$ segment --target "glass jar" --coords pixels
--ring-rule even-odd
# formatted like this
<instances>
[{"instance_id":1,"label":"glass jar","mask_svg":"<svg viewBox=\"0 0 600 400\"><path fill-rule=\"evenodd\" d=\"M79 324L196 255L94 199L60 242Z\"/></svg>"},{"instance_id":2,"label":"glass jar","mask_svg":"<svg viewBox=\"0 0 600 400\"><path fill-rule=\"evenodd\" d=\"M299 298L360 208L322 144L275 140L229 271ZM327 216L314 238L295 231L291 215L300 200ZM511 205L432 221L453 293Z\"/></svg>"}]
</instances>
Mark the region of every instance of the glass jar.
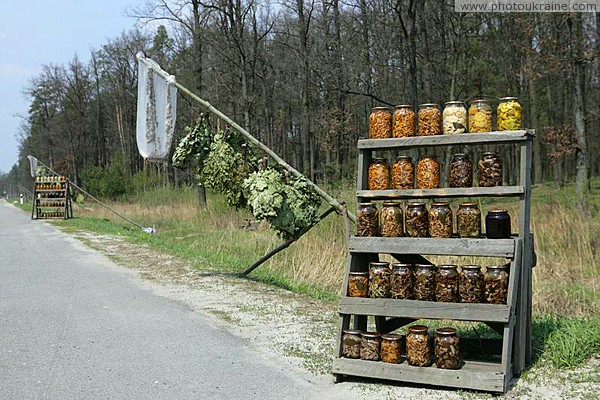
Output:
<instances>
[{"instance_id":1,"label":"glass jar","mask_svg":"<svg viewBox=\"0 0 600 400\"><path fill-rule=\"evenodd\" d=\"M459 276L456 265L439 265L437 268L437 272L435 278L435 287L436 301L441 302L452 302L459 303L458 288L458 278Z\"/></svg>"},{"instance_id":2,"label":"glass jar","mask_svg":"<svg viewBox=\"0 0 600 400\"><path fill-rule=\"evenodd\" d=\"M442 125L444 134L452 134L465 133L467 128L467 111L462 101L451 101L445 103L445 107L442 114Z\"/></svg>"},{"instance_id":3,"label":"glass jar","mask_svg":"<svg viewBox=\"0 0 600 400\"><path fill-rule=\"evenodd\" d=\"M369 190L385 190L389 188L389 184L390 174L389 166L387 160L383 158L374 158L371 162L368 169L368 180Z\"/></svg>"},{"instance_id":4,"label":"glass jar","mask_svg":"<svg viewBox=\"0 0 600 400\"><path fill-rule=\"evenodd\" d=\"M381 361L388 363L400 363L401 357L401 336L396 334L385 334L381 336Z\"/></svg>"},{"instance_id":5,"label":"glass jar","mask_svg":"<svg viewBox=\"0 0 600 400\"><path fill-rule=\"evenodd\" d=\"M425 155L418 161L417 166L417 189L426 189L439 188L440 182L440 166L435 157L430 155Z\"/></svg>"},{"instance_id":6,"label":"glass jar","mask_svg":"<svg viewBox=\"0 0 600 400\"><path fill-rule=\"evenodd\" d=\"M461 303L481 303L483 299L484 287L484 277L481 271L481 267L478 265L466 265L462 267L459 276L459 295Z\"/></svg>"},{"instance_id":7,"label":"glass jar","mask_svg":"<svg viewBox=\"0 0 600 400\"><path fill-rule=\"evenodd\" d=\"M498 266L490 266L486 268L486 272L484 278L485 293L484 294L486 303L495 304L507 304L508 285L509 275L507 265L500 265Z\"/></svg>"},{"instance_id":8,"label":"glass jar","mask_svg":"<svg viewBox=\"0 0 600 400\"><path fill-rule=\"evenodd\" d=\"M425 206L425 203L419 202L407 203L405 227L406 235L409 237L428 237L428 212Z\"/></svg>"},{"instance_id":9,"label":"glass jar","mask_svg":"<svg viewBox=\"0 0 600 400\"><path fill-rule=\"evenodd\" d=\"M368 297L368 290L369 286L368 281L368 272L350 272L348 282L348 297Z\"/></svg>"},{"instance_id":10,"label":"glass jar","mask_svg":"<svg viewBox=\"0 0 600 400\"><path fill-rule=\"evenodd\" d=\"M522 108L517 97L506 97L498 99L501 101L500 102L497 108L497 131L514 130L520 130L522 127Z\"/></svg>"},{"instance_id":11,"label":"glass jar","mask_svg":"<svg viewBox=\"0 0 600 400\"><path fill-rule=\"evenodd\" d=\"M478 164L479 174L479 187L487 187L502 186L502 163L498 154L494 152L484 152Z\"/></svg>"},{"instance_id":12,"label":"glass jar","mask_svg":"<svg viewBox=\"0 0 600 400\"><path fill-rule=\"evenodd\" d=\"M393 138L409 137L415 135L415 113L412 105L397 105L395 109L393 117Z\"/></svg>"},{"instance_id":13,"label":"glass jar","mask_svg":"<svg viewBox=\"0 0 600 400\"><path fill-rule=\"evenodd\" d=\"M423 136L438 135L442 134L441 127L441 112L438 105L429 103L420 105L418 113L418 125L417 136Z\"/></svg>"},{"instance_id":14,"label":"glass jar","mask_svg":"<svg viewBox=\"0 0 600 400\"><path fill-rule=\"evenodd\" d=\"M403 214L401 204L396 202L384 202L380 212L380 217L379 228L381 236L388 237L399 237L403 235Z\"/></svg>"},{"instance_id":15,"label":"glass jar","mask_svg":"<svg viewBox=\"0 0 600 400\"><path fill-rule=\"evenodd\" d=\"M347 330L343 330L342 343L342 354L344 358L358 359L360 358L361 342L362 344L361 334L361 330L353 330L349 329Z\"/></svg>"},{"instance_id":16,"label":"glass jar","mask_svg":"<svg viewBox=\"0 0 600 400\"><path fill-rule=\"evenodd\" d=\"M380 352L381 334L374 332L363 332L361 338L360 359L365 360L376 361L380 361L381 357Z\"/></svg>"},{"instance_id":17,"label":"glass jar","mask_svg":"<svg viewBox=\"0 0 600 400\"><path fill-rule=\"evenodd\" d=\"M435 202L431 204L429 212L429 234L431 237L448 238L452 236L453 230L453 213L448 202Z\"/></svg>"},{"instance_id":18,"label":"glass jar","mask_svg":"<svg viewBox=\"0 0 600 400\"><path fill-rule=\"evenodd\" d=\"M390 286L391 296L392 299L409 299L413 298L414 274L411 268L411 264L397 263L391 263L392 271Z\"/></svg>"},{"instance_id":19,"label":"glass jar","mask_svg":"<svg viewBox=\"0 0 600 400\"><path fill-rule=\"evenodd\" d=\"M417 264L415 272L414 297L416 300L427 301L435 301L435 266L430 264Z\"/></svg>"},{"instance_id":20,"label":"glass jar","mask_svg":"<svg viewBox=\"0 0 600 400\"><path fill-rule=\"evenodd\" d=\"M369 297L374 298L390 298L390 284L391 270L389 267L389 263L385 262L371 262L369 270Z\"/></svg>"},{"instance_id":21,"label":"glass jar","mask_svg":"<svg viewBox=\"0 0 600 400\"><path fill-rule=\"evenodd\" d=\"M438 328L436 331L436 336L434 340L435 363L438 368L445 369L460 369L460 340L455 329L451 328Z\"/></svg>"},{"instance_id":22,"label":"glass jar","mask_svg":"<svg viewBox=\"0 0 600 400\"><path fill-rule=\"evenodd\" d=\"M409 156L399 156L393 164L392 169L392 189L414 189L414 166L412 162L412 158Z\"/></svg>"},{"instance_id":23,"label":"glass jar","mask_svg":"<svg viewBox=\"0 0 600 400\"><path fill-rule=\"evenodd\" d=\"M369 120L369 139L375 139L392 138L392 114L388 107L374 107L370 115Z\"/></svg>"},{"instance_id":24,"label":"glass jar","mask_svg":"<svg viewBox=\"0 0 600 400\"><path fill-rule=\"evenodd\" d=\"M457 211L457 233L460 238L477 238L481 236L481 213L477 203L471 202L465 202L463 203L459 203L459 207Z\"/></svg>"},{"instance_id":25,"label":"glass jar","mask_svg":"<svg viewBox=\"0 0 600 400\"><path fill-rule=\"evenodd\" d=\"M450 173L449 186L457 188L465 188L472 187L473 183L472 177L473 175L472 168L472 164L468 156L464 153L453 154L450 165Z\"/></svg>"},{"instance_id":26,"label":"glass jar","mask_svg":"<svg viewBox=\"0 0 600 400\"><path fill-rule=\"evenodd\" d=\"M357 236L376 236L378 232L378 211L374 203L359 203L356 214L357 221L356 222L357 232Z\"/></svg>"},{"instance_id":27,"label":"glass jar","mask_svg":"<svg viewBox=\"0 0 600 400\"><path fill-rule=\"evenodd\" d=\"M431 365L431 360L432 352L428 334L427 332L429 327L421 325L415 325L408 328L408 332L406 339L407 363L412 366L426 367Z\"/></svg>"},{"instance_id":28,"label":"glass jar","mask_svg":"<svg viewBox=\"0 0 600 400\"><path fill-rule=\"evenodd\" d=\"M492 239L507 239L511 237L511 219L509 214L507 210L497 209L489 210L485 220L486 232L486 237Z\"/></svg>"},{"instance_id":29,"label":"glass jar","mask_svg":"<svg viewBox=\"0 0 600 400\"><path fill-rule=\"evenodd\" d=\"M470 107L468 112L469 116L468 120L469 130L470 133L487 132L492 132L492 108L487 100L483 99L478 99L473 101Z\"/></svg>"}]
</instances>

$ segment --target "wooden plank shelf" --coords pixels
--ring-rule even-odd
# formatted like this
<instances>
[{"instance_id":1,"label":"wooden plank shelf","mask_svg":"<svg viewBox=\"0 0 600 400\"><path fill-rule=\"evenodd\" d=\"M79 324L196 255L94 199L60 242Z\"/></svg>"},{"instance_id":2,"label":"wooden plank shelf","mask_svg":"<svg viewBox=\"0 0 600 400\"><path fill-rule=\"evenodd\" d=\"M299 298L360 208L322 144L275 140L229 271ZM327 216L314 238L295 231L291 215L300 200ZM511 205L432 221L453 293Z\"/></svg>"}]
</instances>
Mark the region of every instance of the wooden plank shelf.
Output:
<instances>
[{"instance_id":1,"label":"wooden plank shelf","mask_svg":"<svg viewBox=\"0 0 600 400\"><path fill-rule=\"evenodd\" d=\"M509 305L474 303L449 303L413 300L378 298L342 297L339 302L338 311L341 314L365 315L423 319L436 319L507 323L511 314Z\"/></svg>"},{"instance_id":2,"label":"wooden plank shelf","mask_svg":"<svg viewBox=\"0 0 600 400\"><path fill-rule=\"evenodd\" d=\"M366 149L379 150L389 149L410 148L428 146L470 145L493 144L506 144L522 142L529 140L535 136L533 130L517 130L515 131L498 131L483 133L472 133L449 135L423 136L417 136L402 138L378 139L363 139L358 141L358 150Z\"/></svg>"},{"instance_id":3,"label":"wooden plank shelf","mask_svg":"<svg viewBox=\"0 0 600 400\"><path fill-rule=\"evenodd\" d=\"M430 198L446 198L469 197L520 197L526 192L523 186L498 186L495 187L450 188L428 189L412 189L400 190L396 189L382 190L357 190L356 194L358 198L373 200L413 199Z\"/></svg>"},{"instance_id":4,"label":"wooden plank shelf","mask_svg":"<svg viewBox=\"0 0 600 400\"><path fill-rule=\"evenodd\" d=\"M504 392L505 377L500 364L475 361L465 361L461 369L453 370L439 369L435 366L427 367L416 367L408 365L405 361L399 364L341 358L336 358L333 363L333 373L337 374L391 380L439 386L446 386L496 392Z\"/></svg>"},{"instance_id":5,"label":"wooden plank shelf","mask_svg":"<svg viewBox=\"0 0 600 400\"><path fill-rule=\"evenodd\" d=\"M350 253L368 253L401 254L444 255L483 256L513 258L515 250L515 239L460 238L419 238L397 237L392 238L388 237L365 237L353 236L349 238L348 247Z\"/></svg>"}]
</instances>

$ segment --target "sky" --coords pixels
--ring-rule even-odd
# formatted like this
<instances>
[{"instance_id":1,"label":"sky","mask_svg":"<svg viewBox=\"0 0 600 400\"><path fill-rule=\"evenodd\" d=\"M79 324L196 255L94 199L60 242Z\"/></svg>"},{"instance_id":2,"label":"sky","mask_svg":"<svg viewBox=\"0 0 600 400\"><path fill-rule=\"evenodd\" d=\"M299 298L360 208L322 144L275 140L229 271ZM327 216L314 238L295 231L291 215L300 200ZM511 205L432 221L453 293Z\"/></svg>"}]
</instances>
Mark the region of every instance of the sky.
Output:
<instances>
[{"instance_id":1,"label":"sky","mask_svg":"<svg viewBox=\"0 0 600 400\"><path fill-rule=\"evenodd\" d=\"M125 15L129 7L145 4L144 0L0 0L0 14L2 18L0 25L0 172L8 172L18 160L18 143L16 137L22 120L17 115L26 116L29 102L23 92L32 78L39 74L43 64L64 64L70 62L76 53L81 61L86 62L90 59L90 50L97 49L109 39L116 38L122 31L134 28L136 21Z\"/></svg>"}]
</instances>

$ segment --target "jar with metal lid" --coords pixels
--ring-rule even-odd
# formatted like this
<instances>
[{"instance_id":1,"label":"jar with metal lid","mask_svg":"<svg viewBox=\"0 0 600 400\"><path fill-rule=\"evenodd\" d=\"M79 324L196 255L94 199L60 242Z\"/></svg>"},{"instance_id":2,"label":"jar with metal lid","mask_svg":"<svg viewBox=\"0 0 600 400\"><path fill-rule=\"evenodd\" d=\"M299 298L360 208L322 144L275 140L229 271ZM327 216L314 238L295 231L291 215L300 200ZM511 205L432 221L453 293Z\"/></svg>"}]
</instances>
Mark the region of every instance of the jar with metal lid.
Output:
<instances>
[{"instance_id":1,"label":"jar with metal lid","mask_svg":"<svg viewBox=\"0 0 600 400\"><path fill-rule=\"evenodd\" d=\"M443 134L452 134L465 133L467 129L467 111L462 101L451 101L445 103L445 107L442 114L442 118Z\"/></svg>"},{"instance_id":2,"label":"jar with metal lid","mask_svg":"<svg viewBox=\"0 0 600 400\"><path fill-rule=\"evenodd\" d=\"M407 237L428 237L428 212L425 206L425 203L419 202L407 203L405 219L405 229Z\"/></svg>"},{"instance_id":3,"label":"jar with metal lid","mask_svg":"<svg viewBox=\"0 0 600 400\"><path fill-rule=\"evenodd\" d=\"M450 166L450 172L449 187L462 188L472 187L473 183L472 176L473 178L472 164L467 154L463 153L459 153L453 155L451 159Z\"/></svg>"},{"instance_id":4,"label":"jar with metal lid","mask_svg":"<svg viewBox=\"0 0 600 400\"><path fill-rule=\"evenodd\" d=\"M416 300L427 301L435 301L435 266L430 264L417 264L415 272L414 297Z\"/></svg>"},{"instance_id":5,"label":"jar with metal lid","mask_svg":"<svg viewBox=\"0 0 600 400\"><path fill-rule=\"evenodd\" d=\"M497 131L512 130L520 130L522 127L522 108L517 97L506 97L500 98L500 102L497 108Z\"/></svg>"},{"instance_id":6,"label":"jar with metal lid","mask_svg":"<svg viewBox=\"0 0 600 400\"><path fill-rule=\"evenodd\" d=\"M385 262L371 262L369 270L369 297L374 298L390 298L390 284L391 270L389 267L389 263Z\"/></svg>"},{"instance_id":7,"label":"jar with metal lid","mask_svg":"<svg viewBox=\"0 0 600 400\"><path fill-rule=\"evenodd\" d=\"M409 137L415 135L415 113L412 105L397 105L395 109L393 117L393 138Z\"/></svg>"},{"instance_id":8,"label":"jar with metal lid","mask_svg":"<svg viewBox=\"0 0 600 400\"><path fill-rule=\"evenodd\" d=\"M435 278L435 283L436 301L441 302L459 302L458 289L458 284L459 276L456 265L437 265L437 272Z\"/></svg>"},{"instance_id":9,"label":"jar with metal lid","mask_svg":"<svg viewBox=\"0 0 600 400\"><path fill-rule=\"evenodd\" d=\"M388 107L374 107L370 115L369 120L369 139L375 139L392 138L392 114Z\"/></svg>"},{"instance_id":10,"label":"jar with metal lid","mask_svg":"<svg viewBox=\"0 0 600 400\"><path fill-rule=\"evenodd\" d=\"M495 209L488 211L485 221L486 231L486 237L492 239L507 239L511 237L511 219L509 214L507 210L499 209Z\"/></svg>"},{"instance_id":11,"label":"jar with metal lid","mask_svg":"<svg viewBox=\"0 0 600 400\"><path fill-rule=\"evenodd\" d=\"M390 285L391 297L393 299L410 299L413 297L414 275L413 271L411 269L411 264L399 263L391 263L392 272Z\"/></svg>"},{"instance_id":12,"label":"jar with metal lid","mask_svg":"<svg viewBox=\"0 0 600 400\"><path fill-rule=\"evenodd\" d=\"M369 190L384 190L389 189L390 172L389 165L386 159L382 158L373 158L369 165L368 172L368 178Z\"/></svg>"},{"instance_id":13,"label":"jar with metal lid","mask_svg":"<svg viewBox=\"0 0 600 400\"><path fill-rule=\"evenodd\" d=\"M448 202L435 202L431 204L429 212L429 234L431 237L448 238L452 236L453 230L453 213Z\"/></svg>"},{"instance_id":14,"label":"jar with metal lid","mask_svg":"<svg viewBox=\"0 0 600 400\"><path fill-rule=\"evenodd\" d=\"M481 213L477 203L471 202L465 202L463 203L459 203L459 207L457 211L457 233L460 238L476 238L481 236Z\"/></svg>"},{"instance_id":15,"label":"jar with metal lid","mask_svg":"<svg viewBox=\"0 0 600 400\"><path fill-rule=\"evenodd\" d=\"M381 236L386 237L399 237L403 235L403 214L401 204L396 202L384 202L380 212L380 217L379 228Z\"/></svg>"},{"instance_id":16,"label":"jar with metal lid","mask_svg":"<svg viewBox=\"0 0 600 400\"><path fill-rule=\"evenodd\" d=\"M484 152L478 164L479 174L479 187L487 187L502 186L502 163L498 154L494 152Z\"/></svg>"},{"instance_id":17,"label":"jar with metal lid","mask_svg":"<svg viewBox=\"0 0 600 400\"><path fill-rule=\"evenodd\" d=\"M484 276L484 284L485 290L484 294L486 303L495 304L507 304L507 299L509 278L509 274L507 269L507 265L500 265L496 266L489 266L486 268L486 272Z\"/></svg>"},{"instance_id":18,"label":"jar with metal lid","mask_svg":"<svg viewBox=\"0 0 600 400\"><path fill-rule=\"evenodd\" d=\"M469 128L469 133L488 132L492 132L492 108L488 100L484 99L475 99L471 104L468 111L469 116L468 120Z\"/></svg>"},{"instance_id":19,"label":"jar with metal lid","mask_svg":"<svg viewBox=\"0 0 600 400\"><path fill-rule=\"evenodd\" d=\"M460 340L455 329L451 328L444 328L446 327L436 329L436 336L434 340L435 363L437 368L446 369L460 369Z\"/></svg>"},{"instance_id":20,"label":"jar with metal lid","mask_svg":"<svg viewBox=\"0 0 600 400\"><path fill-rule=\"evenodd\" d=\"M369 203L359 203L356 214L356 218L357 236L376 236L378 232L378 211L374 203L367 202Z\"/></svg>"},{"instance_id":21,"label":"jar with metal lid","mask_svg":"<svg viewBox=\"0 0 600 400\"><path fill-rule=\"evenodd\" d=\"M481 271L481 267L478 265L466 265L461 267L461 271L459 275L459 295L461 303L481 303L483 299L484 287L484 277Z\"/></svg>"},{"instance_id":22,"label":"jar with metal lid","mask_svg":"<svg viewBox=\"0 0 600 400\"><path fill-rule=\"evenodd\" d=\"M360 358L361 342L362 344L361 334L361 330L354 330L349 329L343 330L342 341L342 354L344 358L358 359Z\"/></svg>"},{"instance_id":23,"label":"jar with metal lid","mask_svg":"<svg viewBox=\"0 0 600 400\"><path fill-rule=\"evenodd\" d=\"M440 166L435 156L429 155L425 155L418 161L417 166L417 189L426 189L439 188L440 184Z\"/></svg>"},{"instance_id":24,"label":"jar with metal lid","mask_svg":"<svg viewBox=\"0 0 600 400\"><path fill-rule=\"evenodd\" d=\"M420 105L418 113L418 123L417 136L423 136L438 135L442 134L441 127L441 123L442 121L440 107L436 104L429 103Z\"/></svg>"},{"instance_id":25,"label":"jar with metal lid","mask_svg":"<svg viewBox=\"0 0 600 400\"><path fill-rule=\"evenodd\" d=\"M412 162L412 158L409 156L399 156L393 164L392 169L392 189L414 189L414 166Z\"/></svg>"},{"instance_id":26,"label":"jar with metal lid","mask_svg":"<svg viewBox=\"0 0 600 400\"><path fill-rule=\"evenodd\" d=\"M400 363L401 357L401 336L396 334L382 334L381 337L381 361L388 363Z\"/></svg>"},{"instance_id":27,"label":"jar with metal lid","mask_svg":"<svg viewBox=\"0 0 600 400\"><path fill-rule=\"evenodd\" d=\"M421 325L415 325L408 328L408 333L406 337L407 363L412 366L426 367L431 365L432 350L431 345L427 331L429 327Z\"/></svg>"},{"instance_id":28,"label":"jar with metal lid","mask_svg":"<svg viewBox=\"0 0 600 400\"><path fill-rule=\"evenodd\" d=\"M364 360L377 361L381 360L380 348L381 338L381 334L376 332L364 332L361 336L361 340L360 359Z\"/></svg>"},{"instance_id":29,"label":"jar with metal lid","mask_svg":"<svg viewBox=\"0 0 600 400\"><path fill-rule=\"evenodd\" d=\"M353 272L355 271L349 273L348 282L348 297L368 297L368 287L369 289L368 280L368 272Z\"/></svg>"}]
</instances>

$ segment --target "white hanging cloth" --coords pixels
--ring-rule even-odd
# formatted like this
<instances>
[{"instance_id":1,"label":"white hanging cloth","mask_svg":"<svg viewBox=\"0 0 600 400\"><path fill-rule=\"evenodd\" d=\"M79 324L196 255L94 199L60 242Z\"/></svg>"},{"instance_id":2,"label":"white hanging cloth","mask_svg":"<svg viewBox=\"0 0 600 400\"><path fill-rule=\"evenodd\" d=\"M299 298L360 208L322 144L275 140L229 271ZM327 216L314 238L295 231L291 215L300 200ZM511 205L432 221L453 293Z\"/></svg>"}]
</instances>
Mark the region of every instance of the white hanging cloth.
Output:
<instances>
[{"instance_id":1,"label":"white hanging cloth","mask_svg":"<svg viewBox=\"0 0 600 400\"><path fill-rule=\"evenodd\" d=\"M177 89L175 85L175 77L163 71L157 63L150 59L144 58L142 53L138 53L138 92L136 138L139 152L142 157L151 161L161 161L167 158L170 149L174 131L176 118L177 94Z\"/></svg>"}]
</instances>

